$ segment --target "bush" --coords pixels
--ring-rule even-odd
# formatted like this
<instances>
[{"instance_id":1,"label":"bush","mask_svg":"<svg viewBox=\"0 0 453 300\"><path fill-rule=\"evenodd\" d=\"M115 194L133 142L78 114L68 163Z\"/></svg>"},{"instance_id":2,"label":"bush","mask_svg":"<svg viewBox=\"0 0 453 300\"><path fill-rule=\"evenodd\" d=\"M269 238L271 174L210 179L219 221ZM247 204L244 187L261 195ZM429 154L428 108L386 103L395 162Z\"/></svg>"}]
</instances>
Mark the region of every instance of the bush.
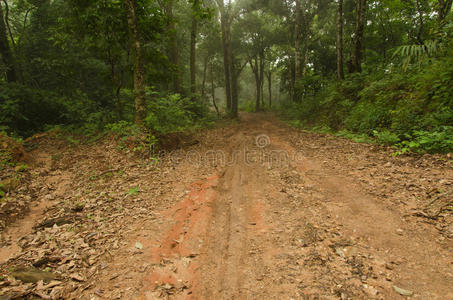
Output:
<instances>
[{"instance_id":1,"label":"bush","mask_svg":"<svg viewBox=\"0 0 453 300\"><path fill-rule=\"evenodd\" d=\"M5 166L10 165L12 166L19 162L23 160L25 156L25 152L22 145L22 142L8 137L6 133L0 131L0 170L4 168Z\"/></svg>"},{"instance_id":2,"label":"bush","mask_svg":"<svg viewBox=\"0 0 453 300\"><path fill-rule=\"evenodd\" d=\"M26 137L38 132L43 131L52 126L63 124L72 130L76 129L81 129L82 133L91 134L98 130L100 130L107 121L112 118L106 110L98 106L95 101L90 101L82 92L75 92L71 99L48 91L30 88L21 84L9 83L0 83L0 129L4 130L11 134Z\"/></svg>"},{"instance_id":3,"label":"bush","mask_svg":"<svg viewBox=\"0 0 453 300\"><path fill-rule=\"evenodd\" d=\"M318 128L326 126L336 131L340 131L340 135L360 141L369 141L373 139L379 143L387 145L398 145L402 151L429 152L445 152L452 151L451 144L451 127L453 123L453 57L436 58L431 64L421 69L417 67L410 67L407 72L399 71L391 71L376 72L372 74L356 74L350 75L340 83L335 81L323 88L313 96L307 97L300 103L291 103L282 105L283 115L299 126L309 124L313 127Z\"/></svg>"},{"instance_id":4,"label":"bush","mask_svg":"<svg viewBox=\"0 0 453 300\"><path fill-rule=\"evenodd\" d=\"M154 98L149 108L150 113L148 115L145 120L146 127L157 133L164 134L183 131L192 126L194 122L195 114L190 108L193 108L193 105L188 98L183 98L178 94Z\"/></svg>"},{"instance_id":5,"label":"bush","mask_svg":"<svg viewBox=\"0 0 453 300\"><path fill-rule=\"evenodd\" d=\"M400 142L400 138L394 133L393 133L386 129L385 129L381 131L374 130L373 133L377 141L382 144L387 145L393 145L399 142Z\"/></svg>"},{"instance_id":6,"label":"bush","mask_svg":"<svg viewBox=\"0 0 453 300\"><path fill-rule=\"evenodd\" d=\"M426 152L431 153L446 153L453 152L453 126L443 126L438 129L434 131L415 131L412 136L410 136L408 140L404 141L397 145L400 149L398 153L404 153L409 151L413 152L424 153Z\"/></svg>"},{"instance_id":7,"label":"bush","mask_svg":"<svg viewBox=\"0 0 453 300\"><path fill-rule=\"evenodd\" d=\"M179 94L173 94L169 95L164 95L155 97L150 101L148 110L150 111L145 120L146 127L156 134L161 135L172 133L185 131L190 129L194 129L211 122L211 116L207 107L199 101L181 97Z\"/></svg>"},{"instance_id":8,"label":"bush","mask_svg":"<svg viewBox=\"0 0 453 300\"><path fill-rule=\"evenodd\" d=\"M246 101L240 102L238 107L239 111L251 112L255 112L256 104L256 102L254 101L248 100Z\"/></svg>"}]
</instances>

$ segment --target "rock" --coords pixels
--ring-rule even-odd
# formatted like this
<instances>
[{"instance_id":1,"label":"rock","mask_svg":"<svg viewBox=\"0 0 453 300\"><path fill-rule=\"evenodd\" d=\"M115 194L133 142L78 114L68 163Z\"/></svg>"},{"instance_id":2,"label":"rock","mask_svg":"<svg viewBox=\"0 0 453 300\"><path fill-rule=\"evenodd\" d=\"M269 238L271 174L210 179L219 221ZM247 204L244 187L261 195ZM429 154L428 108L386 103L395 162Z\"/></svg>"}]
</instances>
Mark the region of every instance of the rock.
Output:
<instances>
[{"instance_id":1,"label":"rock","mask_svg":"<svg viewBox=\"0 0 453 300\"><path fill-rule=\"evenodd\" d=\"M36 283L40 281L48 282L57 278L58 277L54 274L50 272L42 271L38 269L30 268L32 269L23 269L15 270L17 271L11 273L13 277L25 283Z\"/></svg>"},{"instance_id":2,"label":"rock","mask_svg":"<svg viewBox=\"0 0 453 300\"><path fill-rule=\"evenodd\" d=\"M52 288L56 286L58 286L62 284L62 283L63 282L54 280L52 281L47 285L44 287L47 289Z\"/></svg>"},{"instance_id":3,"label":"rock","mask_svg":"<svg viewBox=\"0 0 453 300\"><path fill-rule=\"evenodd\" d=\"M33 264L34 267L41 267L48 264L49 262L52 263L58 262L62 260L61 259L60 257L51 256L53 257L46 256L39 259L35 262Z\"/></svg>"},{"instance_id":4,"label":"rock","mask_svg":"<svg viewBox=\"0 0 453 300\"><path fill-rule=\"evenodd\" d=\"M336 254L343 258L345 258L345 255L342 249L338 248L335 249Z\"/></svg>"},{"instance_id":5,"label":"rock","mask_svg":"<svg viewBox=\"0 0 453 300\"><path fill-rule=\"evenodd\" d=\"M412 291L403 289L394 285L393 284L393 288L395 291L396 292L403 296L409 296L413 295L413 292Z\"/></svg>"},{"instance_id":6,"label":"rock","mask_svg":"<svg viewBox=\"0 0 453 300\"><path fill-rule=\"evenodd\" d=\"M142 248L143 250L143 246L140 242L136 242L135 246L136 248L141 250Z\"/></svg>"},{"instance_id":7,"label":"rock","mask_svg":"<svg viewBox=\"0 0 453 300\"><path fill-rule=\"evenodd\" d=\"M74 222L78 219L80 219L80 216L73 216L69 215L67 216L59 217L45 220L35 227L36 228L47 228L52 227L55 225L62 226L60 225L69 224Z\"/></svg>"},{"instance_id":8,"label":"rock","mask_svg":"<svg viewBox=\"0 0 453 300\"><path fill-rule=\"evenodd\" d=\"M33 293L42 299L48 299L50 300L51 298L50 296L43 293L42 292L34 291Z\"/></svg>"},{"instance_id":9,"label":"rock","mask_svg":"<svg viewBox=\"0 0 453 300\"><path fill-rule=\"evenodd\" d=\"M80 282L84 282L85 280L80 274L74 273L72 275L71 273L69 277L74 280Z\"/></svg>"}]
</instances>

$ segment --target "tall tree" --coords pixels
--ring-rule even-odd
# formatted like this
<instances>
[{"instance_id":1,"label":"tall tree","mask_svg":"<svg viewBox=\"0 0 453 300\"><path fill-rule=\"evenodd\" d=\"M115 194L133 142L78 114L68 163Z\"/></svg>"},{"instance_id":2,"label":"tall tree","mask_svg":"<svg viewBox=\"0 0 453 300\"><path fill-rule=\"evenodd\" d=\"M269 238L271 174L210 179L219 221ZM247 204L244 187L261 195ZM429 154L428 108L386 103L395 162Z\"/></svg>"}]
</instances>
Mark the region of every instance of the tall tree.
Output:
<instances>
[{"instance_id":1,"label":"tall tree","mask_svg":"<svg viewBox=\"0 0 453 300\"><path fill-rule=\"evenodd\" d=\"M255 77L256 89L256 93L255 110L257 113L260 109L261 95L261 86L260 67L258 54L253 57L249 58L249 63Z\"/></svg>"},{"instance_id":2,"label":"tall tree","mask_svg":"<svg viewBox=\"0 0 453 300\"><path fill-rule=\"evenodd\" d=\"M231 9L231 0L229 2L226 8L225 7L223 0L216 0L220 12L221 18L221 31L222 35L223 57L224 65L225 85L226 101L227 111L231 111L232 98L231 95L231 57L230 53L231 45L231 24L232 20Z\"/></svg>"},{"instance_id":3,"label":"tall tree","mask_svg":"<svg viewBox=\"0 0 453 300\"><path fill-rule=\"evenodd\" d=\"M299 80L301 76L301 70L300 66L301 60L300 54L301 55L300 43L301 37L301 12L300 1L302 0L295 0L295 17L294 38L295 45L294 48L295 52L294 53L295 78L295 82Z\"/></svg>"},{"instance_id":4,"label":"tall tree","mask_svg":"<svg viewBox=\"0 0 453 300\"><path fill-rule=\"evenodd\" d=\"M175 0L169 0L162 4L161 4L167 17L167 29L169 40L168 48L169 50L169 57L173 68L172 73L172 77L173 91L176 93L182 93L181 72L179 64L179 53L178 48L177 33L175 25L175 18L173 13Z\"/></svg>"},{"instance_id":5,"label":"tall tree","mask_svg":"<svg viewBox=\"0 0 453 300\"><path fill-rule=\"evenodd\" d=\"M337 59L337 76L339 80L343 80L344 78L343 57L343 0L336 0L338 1L337 6L337 37L336 41Z\"/></svg>"},{"instance_id":6,"label":"tall tree","mask_svg":"<svg viewBox=\"0 0 453 300\"><path fill-rule=\"evenodd\" d=\"M6 78L8 82L16 82L17 78L14 59L9 43L7 36L7 29L5 24L3 10L1 2L0 4L0 54L2 58L3 63L6 69Z\"/></svg>"},{"instance_id":7,"label":"tall tree","mask_svg":"<svg viewBox=\"0 0 453 300\"><path fill-rule=\"evenodd\" d=\"M142 51L140 31L139 31L135 4L135 0L124 0L125 7L127 12L127 16L130 34L130 38L131 52L133 53L134 65L134 87L135 109L135 123L140 126L143 126L144 120L146 116L146 109L145 86L145 78L144 65Z\"/></svg>"},{"instance_id":8,"label":"tall tree","mask_svg":"<svg viewBox=\"0 0 453 300\"><path fill-rule=\"evenodd\" d=\"M214 63L212 62L211 61L210 72L211 86L211 90L212 102L215 109L218 117L220 117L220 114L216 101L215 87L214 80L214 70L213 72L214 67Z\"/></svg>"},{"instance_id":9,"label":"tall tree","mask_svg":"<svg viewBox=\"0 0 453 300\"><path fill-rule=\"evenodd\" d=\"M199 0L193 0L192 7L192 18L190 46L190 89L193 98L196 93L196 40L197 36L198 18L198 13L200 9L200 4Z\"/></svg>"},{"instance_id":10,"label":"tall tree","mask_svg":"<svg viewBox=\"0 0 453 300\"><path fill-rule=\"evenodd\" d=\"M361 64L363 55L362 50L363 45L362 44L363 39L365 22L366 6L367 5L366 0L357 0L356 5L356 26L353 41L353 52L352 59L351 72L361 72L362 70Z\"/></svg>"}]
</instances>

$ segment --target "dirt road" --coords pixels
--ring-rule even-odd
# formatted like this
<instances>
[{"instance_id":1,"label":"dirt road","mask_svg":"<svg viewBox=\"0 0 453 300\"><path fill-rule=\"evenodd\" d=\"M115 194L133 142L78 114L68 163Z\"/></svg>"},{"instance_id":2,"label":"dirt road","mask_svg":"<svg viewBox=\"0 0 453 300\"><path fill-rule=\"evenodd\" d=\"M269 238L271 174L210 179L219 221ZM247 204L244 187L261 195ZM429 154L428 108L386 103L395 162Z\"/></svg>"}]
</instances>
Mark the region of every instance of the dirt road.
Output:
<instances>
[{"instance_id":1,"label":"dirt road","mask_svg":"<svg viewBox=\"0 0 453 300\"><path fill-rule=\"evenodd\" d=\"M447 194L453 187L452 162L443 156L405 157L391 157L390 150L324 135L300 132L289 127L270 114L243 114L239 122L206 131L199 136L200 144L164 156L158 171L135 170L126 177L141 189L140 194L132 200L125 199L119 214L109 211L110 218L102 223L117 237L89 246L95 249L108 249L98 256L96 262L82 266L77 271L82 277L72 281L67 297L90 299L328 299L396 299L410 297L417 299L453 299L453 228L451 212L442 210L450 199ZM108 194L126 184L124 175L97 188ZM436 219L429 214L431 209L439 209ZM102 210L112 203L103 201Z\"/></svg>"}]
</instances>

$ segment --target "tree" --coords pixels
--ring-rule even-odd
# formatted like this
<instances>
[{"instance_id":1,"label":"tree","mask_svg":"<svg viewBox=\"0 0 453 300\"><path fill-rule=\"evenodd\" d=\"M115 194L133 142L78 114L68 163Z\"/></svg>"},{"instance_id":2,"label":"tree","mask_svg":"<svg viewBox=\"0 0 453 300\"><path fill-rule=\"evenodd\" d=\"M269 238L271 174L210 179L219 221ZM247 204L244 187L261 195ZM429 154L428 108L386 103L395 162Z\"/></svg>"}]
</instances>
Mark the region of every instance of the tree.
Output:
<instances>
[{"instance_id":1,"label":"tree","mask_svg":"<svg viewBox=\"0 0 453 300\"><path fill-rule=\"evenodd\" d=\"M7 36L7 29L5 23L2 5L0 2L0 54L2 58L2 61L6 69L6 78L8 82L16 82L17 78L14 59L9 43Z\"/></svg>"},{"instance_id":2,"label":"tree","mask_svg":"<svg viewBox=\"0 0 453 300\"><path fill-rule=\"evenodd\" d=\"M127 16L130 34L130 38L131 52L133 53L134 63L134 86L135 108L135 123L140 126L143 126L146 115L145 81L144 63L143 60L140 33L138 26L135 4L135 0L124 0L125 7L127 12Z\"/></svg>"},{"instance_id":3,"label":"tree","mask_svg":"<svg viewBox=\"0 0 453 300\"><path fill-rule=\"evenodd\" d=\"M232 5L230 0L226 8L223 1L224 0L216 0L219 9L221 20L221 27L222 39L223 53L224 69L225 81L225 85L226 101L227 111L231 111L232 100L231 95L231 53L231 28L232 16L231 9Z\"/></svg>"},{"instance_id":4,"label":"tree","mask_svg":"<svg viewBox=\"0 0 453 300\"><path fill-rule=\"evenodd\" d=\"M343 80L344 79L343 58L343 0L336 0L338 1L337 6L337 38L336 42L337 54L337 76L339 80Z\"/></svg>"},{"instance_id":5,"label":"tree","mask_svg":"<svg viewBox=\"0 0 453 300\"><path fill-rule=\"evenodd\" d=\"M365 22L366 4L366 0L357 0L356 5L356 27L353 40L354 42L351 68L350 73L358 72L362 72L361 62L362 64L362 49L363 45L362 45L364 30Z\"/></svg>"},{"instance_id":6,"label":"tree","mask_svg":"<svg viewBox=\"0 0 453 300\"><path fill-rule=\"evenodd\" d=\"M167 31L169 39L168 49L170 61L172 65L172 75L173 91L176 93L182 93L181 73L179 65L179 56L177 36L175 24L175 18L173 13L175 0L168 0L161 4L161 8L162 6L164 11L167 18Z\"/></svg>"},{"instance_id":7,"label":"tree","mask_svg":"<svg viewBox=\"0 0 453 300\"><path fill-rule=\"evenodd\" d=\"M301 54L300 52L301 30L300 31L301 23L301 12L300 1L302 0L295 0L295 22L294 33L295 37L294 39L295 43L294 50L294 55L295 77L295 81L299 80L301 76L300 58Z\"/></svg>"},{"instance_id":8,"label":"tree","mask_svg":"<svg viewBox=\"0 0 453 300\"><path fill-rule=\"evenodd\" d=\"M197 34L198 20L198 16L200 9L200 4L199 0L193 0L192 7L192 21L190 45L190 86L192 97L196 94L196 42Z\"/></svg>"}]
</instances>

